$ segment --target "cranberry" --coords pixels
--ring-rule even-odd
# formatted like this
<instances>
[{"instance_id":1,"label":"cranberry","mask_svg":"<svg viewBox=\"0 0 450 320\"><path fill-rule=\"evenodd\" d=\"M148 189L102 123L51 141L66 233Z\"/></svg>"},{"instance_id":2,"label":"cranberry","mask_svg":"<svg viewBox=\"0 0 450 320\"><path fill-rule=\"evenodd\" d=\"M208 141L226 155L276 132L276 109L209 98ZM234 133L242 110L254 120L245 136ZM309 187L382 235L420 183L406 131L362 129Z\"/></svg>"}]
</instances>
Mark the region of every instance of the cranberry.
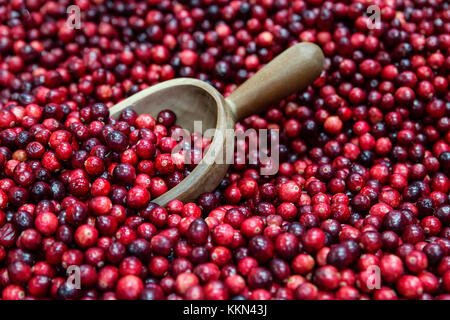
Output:
<instances>
[{"instance_id":1,"label":"cranberry","mask_svg":"<svg viewBox=\"0 0 450 320\"><path fill-rule=\"evenodd\" d=\"M336 268L343 269L347 268L353 261L351 253L347 247L339 245L337 245L332 247L328 253L327 258L327 263L336 267Z\"/></svg>"},{"instance_id":2,"label":"cranberry","mask_svg":"<svg viewBox=\"0 0 450 320\"><path fill-rule=\"evenodd\" d=\"M113 290L116 285L119 275L118 270L116 267L112 266L106 266L99 270L97 284L99 288L100 289L105 291L108 290Z\"/></svg>"},{"instance_id":3,"label":"cranberry","mask_svg":"<svg viewBox=\"0 0 450 320\"><path fill-rule=\"evenodd\" d=\"M340 277L340 275L336 268L335 268L331 266L323 266L325 267L321 267L315 271L314 276L314 282L319 286L327 290L332 290L336 289L339 285Z\"/></svg>"},{"instance_id":4,"label":"cranberry","mask_svg":"<svg viewBox=\"0 0 450 320\"><path fill-rule=\"evenodd\" d=\"M407 298L412 299L413 299L417 298L421 296L423 292L423 287L421 282L419 278L415 276L409 275L404 275L398 280L397 284L397 288L401 295L402 295Z\"/></svg>"},{"instance_id":5,"label":"cranberry","mask_svg":"<svg viewBox=\"0 0 450 320\"><path fill-rule=\"evenodd\" d=\"M298 241L296 237L292 234L288 233L285 233L278 236L277 237L275 241L275 251L282 257L287 259L291 259L296 255L298 248Z\"/></svg>"},{"instance_id":6,"label":"cranberry","mask_svg":"<svg viewBox=\"0 0 450 320\"><path fill-rule=\"evenodd\" d=\"M25 297L25 290L20 286L11 284L9 285L3 289L2 294L2 298L6 300L23 300Z\"/></svg>"},{"instance_id":7,"label":"cranberry","mask_svg":"<svg viewBox=\"0 0 450 320\"><path fill-rule=\"evenodd\" d=\"M380 262L380 266L381 274L384 280L389 283L395 283L398 279L403 273L404 270L402 260L395 255L389 254L384 256L383 257Z\"/></svg>"},{"instance_id":8,"label":"cranberry","mask_svg":"<svg viewBox=\"0 0 450 320\"><path fill-rule=\"evenodd\" d=\"M228 299L228 292L226 287L223 283L223 282L216 280L215 280L208 282L204 287L204 289L205 299L210 300L224 300Z\"/></svg>"},{"instance_id":9,"label":"cranberry","mask_svg":"<svg viewBox=\"0 0 450 320\"><path fill-rule=\"evenodd\" d=\"M130 208L137 209L142 208L147 204L150 199L150 192L146 189L140 186L135 186L128 191L127 196L127 204Z\"/></svg>"},{"instance_id":10,"label":"cranberry","mask_svg":"<svg viewBox=\"0 0 450 320\"><path fill-rule=\"evenodd\" d=\"M416 243L424 240L424 234L423 230L420 226L411 224L406 227L402 235L402 237L405 241L406 242L415 244Z\"/></svg>"},{"instance_id":11,"label":"cranberry","mask_svg":"<svg viewBox=\"0 0 450 320\"><path fill-rule=\"evenodd\" d=\"M19 284L24 284L28 282L32 275L32 271L30 266L24 262L20 261L16 261L14 262L8 266L8 271L9 277L12 283Z\"/></svg>"},{"instance_id":12,"label":"cranberry","mask_svg":"<svg viewBox=\"0 0 450 320\"><path fill-rule=\"evenodd\" d=\"M128 186L126 185L131 185L136 177L136 175L134 167L128 164L121 163L116 166L115 167L113 171L113 178L115 182L121 185Z\"/></svg>"},{"instance_id":13,"label":"cranberry","mask_svg":"<svg viewBox=\"0 0 450 320\"><path fill-rule=\"evenodd\" d=\"M108 147L112 150L116 152L124 152L128 145L128 140L126 136L122 133L119 131L111 131L106 137L106 142Z\"/></svg>"},{"instance_id":14,"label":"cranberry","mask_svg":"<svg viewBox=\"0 0 450 320\"><path fill-rule=\"evenodd\" d=\"M158 123L168 127L173 126L176 121L176 115L170 110L162 110L164 111L160 111L157 116L156 119Z\"/></svg>"},{"instance_id":15,"label":"cranberry","mask_svg":"<svg viewBox=\"0 0 450 320\"><path fill-rule=\"evenodd\" d=\"M442 247L439 244L435 243L428 243L423 249L423 251L426 255L428 263L432 265L438 265L441 261L444 255L444 251Z\"/></svg>"},{"instance_id":16,"label":"cranberry","mask_svg":"<svg viewBox=\"0 0 450 320\"><path fill-rule=\"evenodd\" d=\"M33 296L40 298L44 298L48 293L50 287L51 281L49 277L41 275L37 275L32 277L29 281L28 285L28 289Z\"/></svg>"},{"instance_id":17,"label":"cranberry","mask_svg":"<svg viewBox=\"0 0 450 320\"><path fill-rule=\"evenodd\" d=\"M325 244L325 234L321 229L315 228L310 228L303 236L303 243L307 251L317 251L322 248Z\"/></svg>"},{"instance_id":18,"label":"cranberry","mask_svg":"<svg viewBox=\"0 0 450 320\"><path fill-rule=\"evenodd\" d=\"M208 226L207 225L205 221L201 218L196 218L190 225L188 231L187 236L190 242L194 245L202 245L206 243L208 238L209 232Z\"/></svg>"},{"instance_id":19,"label":"cranberry","mask_svg":"<svg viewBox=\"0 0 450 320\"><path fill-rule=\"evenodd\" d=\"M75 233L74 238L76 242L80 247L85 248L95 245L96 242L98 237L98 230L93 227L89 225L85 224L86 225L82 225L76 229Z\"/></svg>"},{"instance_id":20,"label":"cranberry","mask_svg":"<svg viewBox=\"0 0 450 320\"><path fill-rule=\"evenodd\" d=\"M298 201L300 194L300 188L296 182L290 181L280 186L278 193L279 198L283 201L296 203Z\"/></svg>"},{"instance_id":21,"label":"cranberry","mask_svg":"<svg viewBox=\"0 0 450 320\"><path fill-rule=\"evenodd\" d=\"M144 286L143 282L139 277L132 275L128 275L119 279L117 283L116 294L119 299L128 300L133 300L138 298L141 294L143 290Z\"/></svg>"},{"instance_id":22,"label":"cranberry","mask_svg":"<svg viewBox=\"0 0 450 320\"><path fill-rule=\"evenodd\" d=\"M159 255L161 255L165 256L169 255L173 246L173 245L172 241L168 238L164 236L160 235L156 235L158 236L153 237L151 241L151 244L153 252Z\"/></svg>"},{"instance_id":23,"label":"cranberry","mask_svg":"<svg viewBox=\"0 0 450 320\"><path fill-rule=\"evenodd\" d=\"M46 236L52 235L56 231L58 224L57 218L53 213L49 212L45 212L38 215L35 220L35 225L37 230L42 234Z\"/></svg>"},{"instance_id":24,"label":"cranberry","mask_svg":"<svg viewBox=\"0 0 450 320\"><path fill-rule=\"evenodd\" d=\"M428 261L427 256L422 252L417 250L412 252L406 256L405 263L410 272L417 274L425 270L428 265Z\"/></svg>"},{"instance_id":25,"label":"cranberry","mask_svg":"<svg viewBox=\"0 0 450 320\"><path fill-rule=\"evenodd\" d=\"M253 256L259 261L261 262L265 262L269 260L269 259L273 257L273 254L274 246L271 240L270 241L267 237L261 236L255 236L250 240L249 245L249 253Z\"/></svg>"},{"instance_id":26,"label":"cranberry","mask_svg":"<svg viewBox=\"0 0 450 320\"><path fill-rule=\"evenodd\" d=\"M437 210L436 209L434 214L442 223L447 224L450 222L450 206L448 205L442 205L444 206L440 206Z\"/></svg>"},{"instance_id":27,"label":"cranberry","mask_svg":"<svg viewBox=\"0 0 450 320\"><path fill-rule=\"evenodd\" d=\"M112 203L110 199L104 196L100 196L94 198L89 201L89 209L94 213L97 215L105 215L109 213L112 207Z\"/></svg>"},{"instance_id":28,"label":"cranberry","mask_svg":"<svg viewBox=\"0 0 450 320\"><path fill-rule=\"evenodd\" d=\"M318 297L318 290L316 286L310 283L304 283L300 285L295 289L294 295L297 300L316 300Z\"/></svg>"}]
</instances>

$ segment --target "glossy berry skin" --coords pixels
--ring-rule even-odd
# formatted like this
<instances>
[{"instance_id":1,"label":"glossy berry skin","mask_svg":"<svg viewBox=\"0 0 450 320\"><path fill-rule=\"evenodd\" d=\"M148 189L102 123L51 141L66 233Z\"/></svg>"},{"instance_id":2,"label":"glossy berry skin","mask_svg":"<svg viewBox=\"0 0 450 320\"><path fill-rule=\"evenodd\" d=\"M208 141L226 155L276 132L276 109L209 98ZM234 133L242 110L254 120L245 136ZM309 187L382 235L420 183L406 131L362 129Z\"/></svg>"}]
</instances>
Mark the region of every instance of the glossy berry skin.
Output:
<instances>
[{"instance_id":1,"label":"glossy berry skin","mask_svg":"<svg viewBox=\"0 0 450 320\"><path fill-rule=\"evenodd\" d=\"M266 237L262 236L254 236L249 243L249 253L254 256L257 260L261 262L265 262L269 260L273 255L273 253L274 247L272 241Z\"/></svg>"},{"instance_id":2,"label":"glossy berry skin","mask_svg":"<svg viewBox=\"0 0 450 320\"><path fill-rule=\"evenodd\" d=\"M204 220L200 218L198 218L191 222L191 223L187 232L187 237L192 244L195 245L202 245L206 243L208 238L209 232L208 226Z\"/></svg>"},{"instance_id":3,"label":"glossy berry skin","mask_svg":"<svg viewBox=\"0 0 450 320\"><path fill-rule=\"evenodd\" d=\"M133 275L127 275L127 276L120 278L117 283L116 294L118 299L129 300L133 300L137 299L140 295L144 287L143 283L141 279Z\"/></svg>"},{"instance_id":4,"label":"glossy berry skin","mask_svg":"<svg viewBox=\"0 0 450 320\"><path fill-rule=\"evenodd\" d=\"M294 273L300 274L301 275L305 275L312 271L315 265L315 262L312 256L305 254L299 254L299 255L295 257L292 263Z\"/></svg>"},{"instance_id":5,"label":"glossy berry skin","mask_svg":"<svg viewBox=\"0 0 450 320\"><path fill-rule=\"evenodd\" d=\"M134 187L128 191L127 196L127 204L130 208L137 209L143 208L149 201L151 197L150 192L146 189L140 186L136 186Z\"/></svg>"},{"instance_id":6,"label":"glossy berry skin","mask_svg":"<svg viewBox=\"0 0 450 320\"><path fill-rule=\"evenodd\" d=\"M28 282L32 275L32 271L30 266L25 263L21 261L16 261L8 266L8 271L9 277L12 283L19 284L24 284Z\"/></svg>"},{"instance_id":7,"label":"glossy berry skin","mask_svg":"<svg viewBox=\"0 0 450 320\"><path fill-rule=\"evenodd\" d=\"M398 280L397 284L397 288L400 293L405 297L410 299L414 299L419 297L422 293L423 292L423 288L419 278L409 275L405 275Z\"/></svg>"},{"instance_id":8,"label":"glossy berry skin","mask_svg":"<svg viewBox=\"0 0 450 320\"><path fill-rule=\"evenodd\" d=\"M318 291L317 287L310 283L303 283L295 289L294 295L297 300L316 300L318 296Z\"/></svg>"},{"instance_id":9,"label":"glossy berry skin","mask_svg":"<svg viewBox=\"0 0 450 320\"><path fill-rule=\"evenodd\" d=\"M325 266L316 270L315 274L314 275L315 279L315 283L316 283L321 287L327 290L332 290L336 289L339 285L340 277L340 275L337 269L331 266Z\"/></svg>"},{"instance_id":10,"label":"glossy berry skin","mask_svg":"<svg viewBox=\"0 0 450 320\"><path fill-rule=\"evenodd\" d=\"M44 212L36 217L35 221L35 225L38 231L43 234L43 235L48 236L52 234L56 231L57 225L57 219L55 215L53 213L49 212Z\"/></svg>"},{"instance_id":11,"label":"glossy berry skin","mask_svg":"<svg viewBox=\"0 0 450 320\"><path fill-rule=\"evenodd\" d=\"M304 235L302 239L306 250L308 251L315 252L322 248L324 246L325 242L325 236L324 232L320 229L316 228L312 228L307 231Z\"/></svg>"},{"instance_id":12,"label":"glossy berry skin","mask_svg":"<svg viewBox=\"0 0 450 320\"><path fill-rule=\"evenodd\" d=\"M2 292L2 299L9 300L23 300L25 297L25 292L23 288L17 285L13 285L11 284L4 288Z\"/></svg>"},{"instance_id":13,"label":"glossy berry skin","mask_svg":"<svg viewBox=\"0 0 450 320\"><path fill-rule=\"evenodd\" d=\"M286 183L281 186L278 192L279 198L283 201L296 203L298 201L300 194L300 188L297 183L296 183L292 181Z\"/></svg>"},{"instance_id":14,"label":"glossy berry skin","mask_svg":"<svg viewBox=\"0 0 450 320\"><path fill-rule=\"evenodd\" d=\"M76 242L80 247L85 248L92 246L96 243L98 236L98 230L93 227L89 225L83 225L79 227L76 229L74 237Z\"/></svg>"},{"instance_id":15,"label":"glossy berry skin","mask_svg":"<svg viewBox=\"0 0 450 320\"><path fill-rule=\"evenodd\" d=\"M414 251L412 252L406 256L405 262L407 267L412 273L417 274L423 271L427 268L428 264L428 260L426 254L420 251Z\"/></svg>"}]
</instances>

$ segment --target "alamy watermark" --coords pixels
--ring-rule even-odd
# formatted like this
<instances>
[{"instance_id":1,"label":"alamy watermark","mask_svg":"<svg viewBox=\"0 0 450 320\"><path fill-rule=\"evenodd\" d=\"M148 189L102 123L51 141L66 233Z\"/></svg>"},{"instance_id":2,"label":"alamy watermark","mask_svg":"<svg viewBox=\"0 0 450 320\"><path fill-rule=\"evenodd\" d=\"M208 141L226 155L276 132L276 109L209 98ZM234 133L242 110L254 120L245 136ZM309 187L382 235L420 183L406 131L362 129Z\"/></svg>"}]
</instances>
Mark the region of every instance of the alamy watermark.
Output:
<instances>
[{"instance_id":1,"label":"alamy watermark","mask_svg":"<svg viewBox=\"0 0 450 320\"><path fill-rule=\"evenodd\" d=\"M375 265L372 265L367 268L367 271L369 274L366 285L369 290L380 289L381 287L381 271L379 267Z\"/></svg>"},{"instance_id":2,"label":"alamy watermark","mask_svg":"<svg viewBox=\"0 0 450 320\"><path fill-rule=\"evenodd\" d=\"M366 12L368 15L367 26L369 30L380 29L381 29L381 10L379 6L377 5L371 5L367 8Z\"/></svg>"},{"instance_id":3,"label":"alamy watermark","mask_svg":"<svg viewBox=\"0 0 450 320\"><path fill-rule=\"evenodd\" d=\"M66 273L68 276L66 282L71 289L81 289L81 271L79 266L75 265L71 265L67 267Z\"/></svg>"},{"instance_id":4,"label":"alamy watermark","mask_svg":"<svg viewBox=\"0 0 450 320\"><path fill-rule=\"evenodd\" d=\"M65 24L66 24L67 27L75 29L81 29L81 10L79 6L75 5L70 5L66 10L66 12L68 16Z\"/></svg>"},{"instance_id":5,"label":"alamy watermark","mask_svg":"<svg viewBox=\"0 0 450 320\"><path fill-rule=\"evenodd\" d=\"M279 168L279 130L256 129L238 130L231 129L219 130L213 128L203 131L202 121L194 121L194 135L191 135L189 131L185 129L175 130L172 134L172 139L179 142L175 148L171 151L172 159L175 163L182 156L185 164L198 164L201 162L208 165L214 164L247 164L260 165L260 173L263 175L273 175L277 173ZM218 147L213 149L210 148L202 149L202 143L196 143L205 140L210 141L214 141L214 145Z\"/></svg>"}]
</instances>

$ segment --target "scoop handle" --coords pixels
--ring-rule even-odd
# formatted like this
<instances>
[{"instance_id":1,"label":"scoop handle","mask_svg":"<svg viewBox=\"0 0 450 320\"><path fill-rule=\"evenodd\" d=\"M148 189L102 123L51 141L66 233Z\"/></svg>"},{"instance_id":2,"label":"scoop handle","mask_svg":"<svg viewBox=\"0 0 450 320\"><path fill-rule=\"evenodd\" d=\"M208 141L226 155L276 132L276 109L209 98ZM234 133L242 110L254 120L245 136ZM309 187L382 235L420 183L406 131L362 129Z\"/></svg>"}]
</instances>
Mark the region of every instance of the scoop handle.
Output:
<instances>
[{"instance_id":1,"label":"scoop handle","mask_svg":"<svg viewBox=\"0 0 450 320\"><path fill-rule=\"evenodd\" d=\"M306 87L316 79L322 71L324 66L324 56L321 49L317 45L307 42L303 42L294 45L287 49L276 57L235 90L227 99L236 120L239 120L249 115L261 112L271 105Z\"/></svg>"}]
</instances>

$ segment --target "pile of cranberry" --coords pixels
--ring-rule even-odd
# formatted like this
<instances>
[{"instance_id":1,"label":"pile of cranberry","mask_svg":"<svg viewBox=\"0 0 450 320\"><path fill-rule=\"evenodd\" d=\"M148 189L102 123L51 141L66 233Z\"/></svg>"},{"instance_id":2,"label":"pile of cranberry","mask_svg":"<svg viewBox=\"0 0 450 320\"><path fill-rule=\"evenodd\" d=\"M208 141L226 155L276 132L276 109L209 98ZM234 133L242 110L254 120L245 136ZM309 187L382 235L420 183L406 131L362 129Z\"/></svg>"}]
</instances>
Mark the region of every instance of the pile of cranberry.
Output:
<instances>
[{"instance_id":1,"label":"pile of cranberry","mask_svg":"<svg viewBox=\"0 0 450 320\"><path fill-rule=\"evenodd\" d=\"M222 0L73 1L0 0L0 287L2 299L450 299L450 4L444 0L260 0L256 1ZM163 209L150 201L178 184L194 167L170 155L177 142L170 136L177 127L175 114L167 109L156 116L140 115L127 108L117 120L109 117L108 107L153 84L176 77L195 77L208 82L226 95L284 49L300 40L318 43L326 56L324 72L311 86L259 115L253 115L236 124L236 130L259 129L280 130L280 169L274 177L261 175L258 165L233 164L218 188L187 204L174 199ZM380 22L365 12L372 3L380 8ZM67 8L75 3L82 16L67 16ZM200 139L203 149L209 143Z\"/></svg>"}]
</instances>

